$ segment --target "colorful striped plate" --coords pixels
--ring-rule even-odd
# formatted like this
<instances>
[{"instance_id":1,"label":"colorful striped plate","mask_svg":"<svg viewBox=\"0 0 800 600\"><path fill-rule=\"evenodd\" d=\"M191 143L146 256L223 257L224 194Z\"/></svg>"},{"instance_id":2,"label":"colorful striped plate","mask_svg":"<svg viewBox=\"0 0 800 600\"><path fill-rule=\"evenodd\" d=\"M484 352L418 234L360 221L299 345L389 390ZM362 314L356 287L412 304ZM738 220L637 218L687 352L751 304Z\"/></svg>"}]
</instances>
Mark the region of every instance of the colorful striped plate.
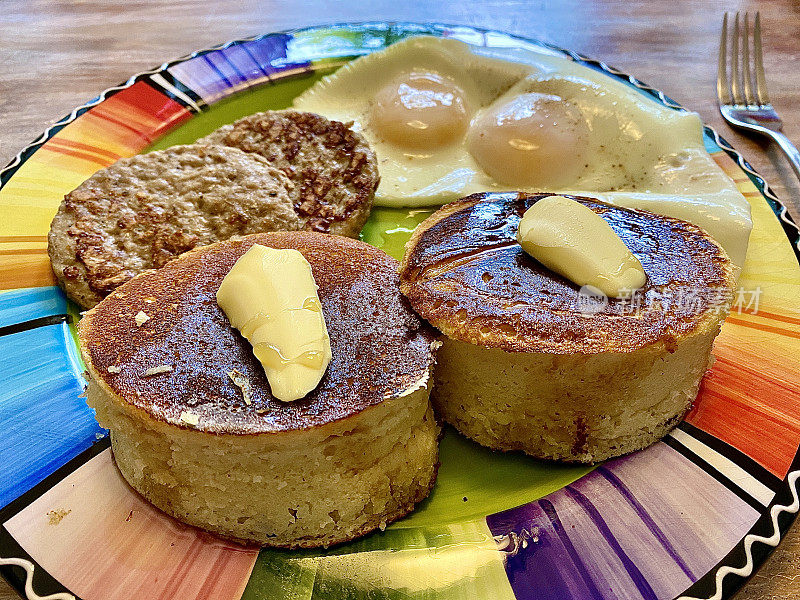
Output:
<instances>
[{"instance_id":1,"label":"colorful striped plate","mask_svg":"<svg viewBox=\"0 0 800 600\"><path fill-rule=\"evenodd\" d=\"M591 468L537 462L523 456L491 453L448 431L441 444L441 472L432 496L410 516L371 536L327 551L281 551L238 547L171 520L130 490L114 466L107 437L81 398L83 368L73 340L76 310L55 286L45 250L49 223L65 193L117 158L196 139L222 124L259 110L283 107L318 78L355 57L384 47L396 40L421 33L456 38L475 45L513 47L563 55L627 83L666 107L680 108L661 93L601 63L569 51L491 31L435 25L371 23L305 29L232 42L161 65L108 90L51 127L0 172L0 306L0 571L26 598L145 599L319 599L480 598L493 599L720 598L731 594L779 541L798 511L800 420L800 274L797 229L765 183L740 156L710 128L705 131L708 150L751 202L755 226L736 304L715 346L716 361L690 414L668 437L646 450ZM429 211L377 209L365 230L363 238L397 257L410 231Z\"/></svg>"}]
</instances>

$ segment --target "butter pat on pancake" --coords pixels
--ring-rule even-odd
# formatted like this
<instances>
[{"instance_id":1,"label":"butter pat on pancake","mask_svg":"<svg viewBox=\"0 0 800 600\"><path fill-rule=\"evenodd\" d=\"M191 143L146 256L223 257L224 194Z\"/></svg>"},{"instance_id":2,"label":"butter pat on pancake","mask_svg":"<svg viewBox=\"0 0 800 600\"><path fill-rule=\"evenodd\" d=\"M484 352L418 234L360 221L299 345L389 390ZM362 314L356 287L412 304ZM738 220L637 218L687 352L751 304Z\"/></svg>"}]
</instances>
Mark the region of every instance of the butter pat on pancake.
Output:
<instances>
[{"instance_id":1,"label":"butter pat on pancake","mask_svg":"<svg viewBox=\"0 0 800 600\"><path fill-rule=\"evenodd\" d=\"M264 367L273 396L282 401L292 401L303 397L318 385L331 359L331 348L324 317L310 265L299 251L292 249L274 249L255 243L234 265L225 277L216 293L217 302L232 324L253 346L254 353Z\"/></svg>"},{"instance_id":2,"label":"butter pat on pancake","mask_svg":"<svg viewBox=\"0 0 800 600\"><path fill-rule=\"evenodd\" d=\"M520 221L516 238L523 250L548 268L561 275L578 286L588 286L607 296L618 298L629 296L644 285L646 277L641 265L622 240L600 216L589 208L572 199L561 196L548 196L538 200L525 212Z\"/></svg>"},{"instance_id":3,"label":"butter pat on pancake","mask_svg":"<svg viewBox=\"0 0 800 600\"><path fill-rule=\"evenodd\" d=\"M320 547L342 542L379 528L409 512L430 490L436 473L438 429L428 400L436 337L398 292L397 261L372 246L343 237L310 232L283 232L253 235L196 249L158 269L136 277L87 313L78 325L80 348L89 373L88 402L97 412L97 419L110 430L115 459L126 481L157 507L183 521L233 539L280 547ZM299 251L310 263L327 323L333 357L319 385L303 398L286 404L274 398L265 374L248 341L234 329L215 299L221 281L240 257L255 244ZM138 327L134 316L143 309L150 319ZM160 367L152 376L142 377L149 370Z\"/></svg>"}]
</instances>

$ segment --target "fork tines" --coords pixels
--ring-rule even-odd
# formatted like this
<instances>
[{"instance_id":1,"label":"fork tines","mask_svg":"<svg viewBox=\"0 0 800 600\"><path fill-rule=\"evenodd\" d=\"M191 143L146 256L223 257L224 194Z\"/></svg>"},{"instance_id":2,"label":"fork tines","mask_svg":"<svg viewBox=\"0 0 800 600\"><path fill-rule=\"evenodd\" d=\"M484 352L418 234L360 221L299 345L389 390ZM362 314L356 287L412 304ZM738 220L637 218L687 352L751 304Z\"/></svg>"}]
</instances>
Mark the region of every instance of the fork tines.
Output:
<instances>
[{"instance_id":1,"label":"fork tines","mask_svg":"<svg viewBox=\"0 0 800 600\"><path fill-rule=\"evenodd\" d=\"M728 13L724 14L719 53L717 88L717 95L721 104L764 106L770 103L767 92L763 64L761 36L760 13L756 12L754 21L752 49L753 63L751 68L750 23L748 12L743 15L743 28L740 24L740 15L737 11L733 25L730 79L729 83L727 63ZM740 54L740 43L743 49Z\"/></svg>"}]
</instances>

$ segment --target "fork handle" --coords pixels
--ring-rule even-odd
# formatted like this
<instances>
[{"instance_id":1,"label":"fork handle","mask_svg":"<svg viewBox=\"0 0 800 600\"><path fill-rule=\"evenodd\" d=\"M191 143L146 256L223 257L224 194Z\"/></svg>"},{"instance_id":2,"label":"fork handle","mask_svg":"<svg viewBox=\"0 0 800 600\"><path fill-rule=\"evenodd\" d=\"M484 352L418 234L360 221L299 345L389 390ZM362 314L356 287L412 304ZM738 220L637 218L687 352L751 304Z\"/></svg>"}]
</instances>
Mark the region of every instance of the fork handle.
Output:
<instances>
[{"instance_id":1,"label":"fork handle","mask_svg":"<svg viewBox=\"0 0 800 600\"><path fill-rule=\"evenodd\" d=\"M768 131L769 136L777 143L790 162L796 176L800 179L800 152L788 138L783 133L774 131Z\"/></svg>"}]
</instances>

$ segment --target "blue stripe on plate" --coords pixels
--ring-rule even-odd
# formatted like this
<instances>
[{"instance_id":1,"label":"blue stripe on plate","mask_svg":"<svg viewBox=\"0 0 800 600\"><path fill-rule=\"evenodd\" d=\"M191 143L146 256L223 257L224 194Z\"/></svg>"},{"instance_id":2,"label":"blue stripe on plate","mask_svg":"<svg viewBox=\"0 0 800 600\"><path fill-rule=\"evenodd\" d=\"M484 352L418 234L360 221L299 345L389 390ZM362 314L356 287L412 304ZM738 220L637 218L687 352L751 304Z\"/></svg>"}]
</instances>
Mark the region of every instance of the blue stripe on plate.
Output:
<instances>
[{"instance_id":1,"label":"blue stripe on plate","mask_svg":"<svg viewBox=\"0 0 800 600\"><path fill-rule=\"evenodd\" d=\"M67 313L67 301L62 291L56 286L24 289L7 292L0 294L0 327L11 325L43 317Z\"/></svg>"},{"instance_id":2,"label":"blue stripe on plate","mask_svg":"<svg viewBox=\"0 0 800 600\"><path fill-rule=\"evenodd\" d=\"M0 507L4 506L93 444L105 431L96 424L93 411L82 400L83 382L67 323L60 323L0 337L0 415Z\"/></svg>"}]
</instances>

